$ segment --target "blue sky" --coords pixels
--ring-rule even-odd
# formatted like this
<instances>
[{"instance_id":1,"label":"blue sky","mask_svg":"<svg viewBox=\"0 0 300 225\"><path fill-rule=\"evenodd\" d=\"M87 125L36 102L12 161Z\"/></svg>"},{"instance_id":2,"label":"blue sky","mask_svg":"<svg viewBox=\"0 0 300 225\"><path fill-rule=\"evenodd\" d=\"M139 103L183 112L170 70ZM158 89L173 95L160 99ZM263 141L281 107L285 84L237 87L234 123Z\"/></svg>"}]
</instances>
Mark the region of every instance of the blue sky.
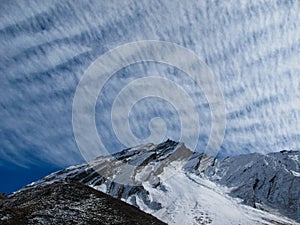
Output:
<instances>
[{"instance_id":1,"label":"blue sky","mask_svg":"<svg viewBox=\"0 0 300 225\"><path fill-rule=\"evenodd\" d=\"M257 1L253 3L235 0L227 3L222 1L191 1L187 2L175 1L111 1L107 2L51 1L44 2L32 1L25 3L18 1L6 1L0 5L0 165L1 192L10 192L25 184L45 175L54 170L84 161L75 141L72 126L72 105L76 88L85 71L93 61L107 51L125 43L142 40L157 40L173 42L194 51L202 61L206 63L215 75L224 97L227 111L227 127L224 139L219 155L223 156L254 152L264 153L286 149L299 150L300 76L299 58L300 46L300 7L298 1ZM146 63L142 65L133 65L119 71L111 77L98 97L95 116L98 132L107 149L114 153L125 147L116 136L111 124L110 111L114 100L120 90L135 79L155 75L166 78L178 83L190 96L198 113L201 127L197 150L202 151L207 143L211 122L209 106L203 92L183 72L169 66L152 63ZM142 139L149 135L149 123L154 116L164 119L167 129L166 138L179 139L180 129L178 113L171 104L156 98L149 98L137 103L128 117L133 134Z\"/></svg>"}]
</instances>

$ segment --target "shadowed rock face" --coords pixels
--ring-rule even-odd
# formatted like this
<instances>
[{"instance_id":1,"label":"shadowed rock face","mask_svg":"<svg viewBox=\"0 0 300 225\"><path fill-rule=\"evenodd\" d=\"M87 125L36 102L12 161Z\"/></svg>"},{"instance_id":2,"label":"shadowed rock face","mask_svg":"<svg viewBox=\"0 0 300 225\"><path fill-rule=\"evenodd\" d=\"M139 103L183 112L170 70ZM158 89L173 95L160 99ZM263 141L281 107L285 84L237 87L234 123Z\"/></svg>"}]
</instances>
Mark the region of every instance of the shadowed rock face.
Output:
<instances>
[{"instance_id":1,"label":"shadowed rock face","mask_svg":"<svg viewBox=\"0 0 300 225\"><path fill-rule=\"evenodd\" d=\"M161 225L165 224L154 217L141 211L138 209L112 197L75 181L64 181L62 182L57 182L43 186L38 186L17 192L4 200L0 200L0 212L1 224L87 224L135 224L154 224Z\"/></svg>"},{"instance_id":2,"label":"shadowed rock face","mask_svg":"<svg viewBox=\"0 0 300 225\"><path fill-rule=\"evenodd\" d=\"M294 219L300 221L300 151L283 151L275 153L270 153L265 155L256 153L218 159L206 156L202 154L200 155L195 154L186 165L185 169L190 172L197 172L200 176L204 176L212 181L227 187L231 189L230 195L242 199L244 204L250 205L255 208L261 208L265 210L269 210L276 209L282 214Z\"/></svg>"},{"instance_id":3,"label":"shadowed rock face","mask_svg":"<svg viewBox=\"0 0 300 225\"><path fill-rule=\"evenodd\" d=\"M232 188L231 195L243 199L246 204L259 208L265 206L279 210L283 214L300 221L300 151L282 151L277 153L270 153L266 155L258 154L250 154L233 157L229 157L224 159L215 160L204 169L204 173L213 181Z\"/></svg>"}]
</instances>

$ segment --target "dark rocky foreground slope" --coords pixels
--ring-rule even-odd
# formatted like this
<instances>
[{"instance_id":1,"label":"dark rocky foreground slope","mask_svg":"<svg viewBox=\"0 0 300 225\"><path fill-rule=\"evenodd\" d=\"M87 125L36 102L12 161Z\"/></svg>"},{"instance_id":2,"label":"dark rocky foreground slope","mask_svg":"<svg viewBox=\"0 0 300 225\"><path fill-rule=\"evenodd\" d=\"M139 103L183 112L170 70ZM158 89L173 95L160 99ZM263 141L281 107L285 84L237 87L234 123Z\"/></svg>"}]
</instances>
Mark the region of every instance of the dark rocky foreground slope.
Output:
<instances>
[{"instance_id":1,"label":"dark rocky foreground slope","mask_svg":"<svg viewBox=\"0 0 300 225\"><path fill-rule=\"evenodd\" d=\"M55 182L54 183L22 190L12 195L5 199L0 199L0 224L14 224L18 225L27 224L100 224L106 225L113 224L147 225L154 224L161 225L165 224L154 217L141 211L135 207L129 205L108 195L98 191L83 184L73 181Z\"/></svg>"}]
</instances>

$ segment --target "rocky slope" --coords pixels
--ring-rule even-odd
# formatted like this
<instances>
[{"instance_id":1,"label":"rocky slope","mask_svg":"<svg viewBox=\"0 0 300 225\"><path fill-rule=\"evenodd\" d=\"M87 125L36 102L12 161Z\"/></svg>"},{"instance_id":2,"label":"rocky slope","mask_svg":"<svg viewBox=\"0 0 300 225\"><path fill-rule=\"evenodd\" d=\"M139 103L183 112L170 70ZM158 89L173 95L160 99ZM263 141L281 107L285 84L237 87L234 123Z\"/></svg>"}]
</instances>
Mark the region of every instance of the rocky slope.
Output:
<instances>
[{"instance_id":1,"label":"rocky slope","mask_svg":"<svg viewBox=\"0 0 300 225\"><path fill-rule=\"evenodd\" d=\"M12 195L5 199L0 201L0 224L82 224L101 224L105 225L122 224L153 224L161 225L165 224L152 216L145 213L132 206L87 186L74 181L64 181L45 185L28 188Z\"/></svg>"},{"instance_id":2,"label":"rocky slope","mask_svg":"<svg viewBox=\"0 0 300 225\"><path fill-rule=\"evenodd\" d=\"M299 152L284 151L267 155L251 154L228 158L218 159L199 153L193 153L182 144L169 140L158 145L151 144L139 146L124 150L110 157L100 157L88 164L76 165L50 175L39 181L28 186L24 189L47 184L59 180L75 180L127 202L145 211L170 224L211 224L296 224L296 222L285 217L285 215L299 222L300 181Z\"/></svg>"}]
</instances>

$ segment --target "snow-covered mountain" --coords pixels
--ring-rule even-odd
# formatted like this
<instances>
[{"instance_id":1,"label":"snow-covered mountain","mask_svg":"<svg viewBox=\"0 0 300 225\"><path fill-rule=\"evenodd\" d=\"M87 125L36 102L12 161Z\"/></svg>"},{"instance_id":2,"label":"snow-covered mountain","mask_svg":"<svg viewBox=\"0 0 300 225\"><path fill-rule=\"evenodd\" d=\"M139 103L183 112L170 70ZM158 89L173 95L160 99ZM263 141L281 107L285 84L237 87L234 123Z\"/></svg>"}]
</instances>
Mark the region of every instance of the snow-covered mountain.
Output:
<instances>
[{"instance_id":1,"label":"snow-covered mountain","mask_svg":"<svg viewBox=\"0 0 300 225\"><path fill-rule=\"evenodd\" d=\"M143 145L121 151L112 156L100 157L88 163L69 167L64 170L51 174L43 179L26 186L23 190L63 180L75 180L129 203L169 224L297 224L300 220L300 152L283 151L266 155L252 154L217 159L201 153L195 153L186 148L184 144L169 140L158 145L152 144Z\"/></svg>"}]
</instances>

